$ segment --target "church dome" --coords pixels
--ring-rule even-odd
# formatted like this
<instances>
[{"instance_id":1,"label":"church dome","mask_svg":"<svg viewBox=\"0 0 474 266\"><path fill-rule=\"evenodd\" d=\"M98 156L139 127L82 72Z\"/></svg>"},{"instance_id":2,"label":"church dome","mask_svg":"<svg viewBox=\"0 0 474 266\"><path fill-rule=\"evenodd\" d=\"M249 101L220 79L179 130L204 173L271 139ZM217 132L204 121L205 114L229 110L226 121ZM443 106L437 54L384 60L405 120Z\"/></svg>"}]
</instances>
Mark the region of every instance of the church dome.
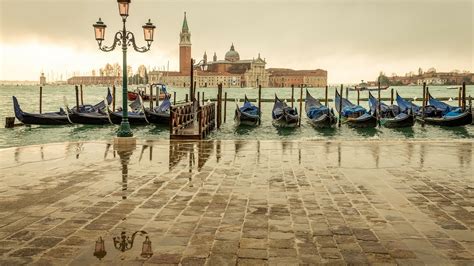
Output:
<instances>
[{"instance_id":1,"label":"church dome","mask_svg":"<svg viewBox=\"0 0 474 266\"><path fill-rule=\"evenodd\" d=\"M240 56L238 52L236 51L235 50L233 43L230 49L225 55L225 60L232 62L238 61L240 60Z\"/></svg>"}]
</instances>

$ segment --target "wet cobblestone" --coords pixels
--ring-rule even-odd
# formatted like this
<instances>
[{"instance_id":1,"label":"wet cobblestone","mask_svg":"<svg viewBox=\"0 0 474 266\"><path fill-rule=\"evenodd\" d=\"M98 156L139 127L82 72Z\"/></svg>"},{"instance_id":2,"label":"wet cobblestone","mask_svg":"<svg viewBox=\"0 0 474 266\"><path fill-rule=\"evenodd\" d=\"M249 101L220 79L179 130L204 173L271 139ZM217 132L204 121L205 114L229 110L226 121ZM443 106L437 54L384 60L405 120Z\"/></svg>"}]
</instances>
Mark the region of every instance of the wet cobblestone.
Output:
<instances>
[{"instance_id":1,"label":"wet cobblestone","mask_svg":"<svg viewBox=\"0 0 474 266\"><path fill-rule=\"evenodd\" d=\"M33 263L38 265L57 264L81 265L99 263L210 265L251 265L384 264L422 265L427 264L474 265L474 209L473 142L377 141L346 141L322 142L300 141L224 141L190 142L146 141L132 150L116 149L107 143L72 143L22 147L0 150L1 169L0 186L0 265ZM140 257L144 234L137 233L133 247L123 253L114 247L113 238L124 232L129 236L140 230L146 231L152 243L153 256ZM100 236L104 241L106 255L100 261L93 256L96 242Z\"/></svg>"}]
</instances>

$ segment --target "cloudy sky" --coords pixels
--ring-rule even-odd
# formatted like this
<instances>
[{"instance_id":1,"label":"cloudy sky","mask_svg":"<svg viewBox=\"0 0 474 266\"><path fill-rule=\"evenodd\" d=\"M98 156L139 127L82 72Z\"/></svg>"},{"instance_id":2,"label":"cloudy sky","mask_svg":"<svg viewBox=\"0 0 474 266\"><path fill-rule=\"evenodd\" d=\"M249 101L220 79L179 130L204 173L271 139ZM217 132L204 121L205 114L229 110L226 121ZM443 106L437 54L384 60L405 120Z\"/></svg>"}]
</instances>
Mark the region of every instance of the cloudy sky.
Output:
<instances>
[{"instance_id":1,"label":"cloudy sky","mask_svg":"<svg viewBox=\"0 0 474 266\"><path fill-rule=\"evenodd\" d=\"M226 0L132 0L128 28L137 34L139 44L144 44L141 26L150 18L157 28L151 52L144 54L129 51L129 62L135 71L140 63L152 67L164 67L169 63L171 70L178 69L178 45L183 13L187 11L192 43L192 56L200 59L205 50L211 58L214 51L221 59L233 42L242 59L251 59L259 54L267 60L267 67L285 67L297 69L327 69L330 83L351 82L375 79L379 72L403 74L407 72L434 67L439 71L464 70L474 71L474 17L473 0ZM110 43L112 35L121 27L115 0L0 0L0 80L37 80L42 69L47 74L68 76L75 72L90 74L91 69L97 69L108 63L122 62L120 49L109 53L100 52L94 39L92 24L100 17L107 24L106 43Z\"/></svg>"}]
</instances>

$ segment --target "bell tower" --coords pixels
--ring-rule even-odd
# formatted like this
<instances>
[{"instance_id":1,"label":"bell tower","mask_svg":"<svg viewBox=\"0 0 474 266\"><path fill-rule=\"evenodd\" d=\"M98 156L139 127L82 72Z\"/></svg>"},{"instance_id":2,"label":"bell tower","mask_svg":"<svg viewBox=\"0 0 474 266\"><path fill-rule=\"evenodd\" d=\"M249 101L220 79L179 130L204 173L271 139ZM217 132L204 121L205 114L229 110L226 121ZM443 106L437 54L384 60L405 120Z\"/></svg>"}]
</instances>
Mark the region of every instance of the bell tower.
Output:
<instances>
[{"instance_id":1,"label":"bell tower","mask_svg":"<svg viewBox=\"0 0 474 266\"><path fill-rule=\"evenodd\" d=\"M186 11L184 14L184 18L182 26L182 29L180 33L180 42L179 44L180 48L179 52L180 62L180 73L183 75L190 75L191 67L191 44L190 37L191 39L191 34L188 27L186 15Z\"/></svg>"}]
</instances>

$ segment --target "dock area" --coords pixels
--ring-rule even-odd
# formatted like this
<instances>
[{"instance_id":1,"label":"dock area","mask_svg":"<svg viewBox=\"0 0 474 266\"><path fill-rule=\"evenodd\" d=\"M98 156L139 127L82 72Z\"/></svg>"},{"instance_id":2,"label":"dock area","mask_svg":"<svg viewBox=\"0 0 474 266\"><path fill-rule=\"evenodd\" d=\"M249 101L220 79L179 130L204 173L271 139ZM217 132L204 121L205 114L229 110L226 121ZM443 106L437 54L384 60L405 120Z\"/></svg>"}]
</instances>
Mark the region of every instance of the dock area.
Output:
<instances>
[{"instance_id":1,"label":"dock area","mask_svg":"<svg viewBox=\"0 0 474 266\"><path fill-rule=\"evenodd\" d=\"M130 149L118 148L107 142L72 142L0 149L1 166L0 201L0 265L33 264L44 265L125 264L212 265L263 265L334 264L469 265L474 263L473 177L473 141L250 141L239 140L219 141L161 141L139 140L139 145ZM121 236L134 236L135 246L125 245L121 251Z\"/></svg>"}]
</instances>

